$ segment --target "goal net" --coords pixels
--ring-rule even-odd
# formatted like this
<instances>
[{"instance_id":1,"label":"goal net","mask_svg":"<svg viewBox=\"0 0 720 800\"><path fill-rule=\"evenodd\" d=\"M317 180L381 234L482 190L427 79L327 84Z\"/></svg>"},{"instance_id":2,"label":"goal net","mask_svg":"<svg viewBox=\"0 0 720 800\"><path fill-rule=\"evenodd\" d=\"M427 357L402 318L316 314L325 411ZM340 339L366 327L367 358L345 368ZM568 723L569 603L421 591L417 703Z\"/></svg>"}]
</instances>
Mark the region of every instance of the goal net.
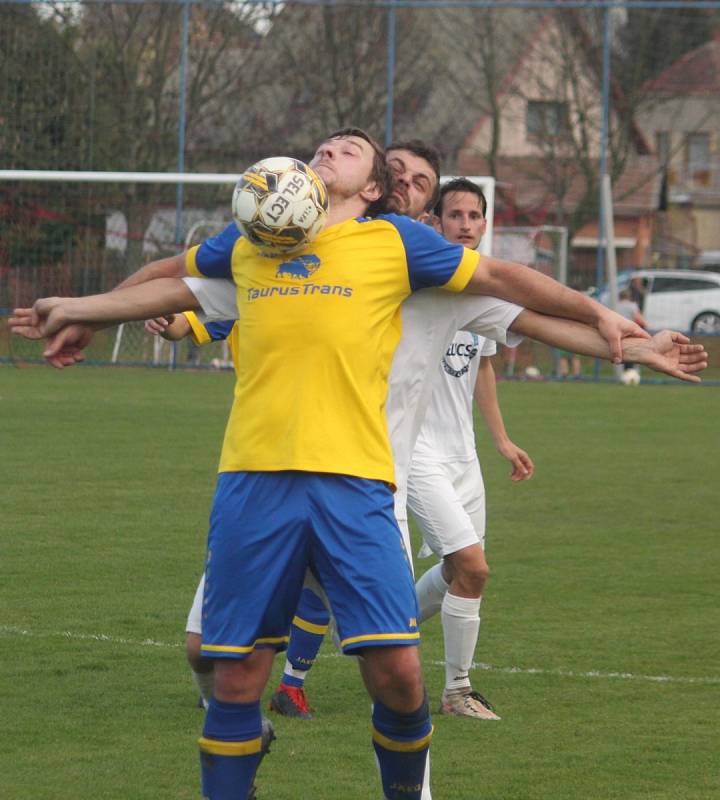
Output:
<instances>
[{"instance_id":1,"label":"goal net","mask_svg":"<svg viewBox=\"0 0 720 800\"><path fill-rule=\"evenodd\" d=\"M230 219L229 199L237 174L87 173L0 170L0 316L6 315L11 308L31 304L37 297L57 295L85 295L108 291L148 261L172 255L221 231ZM173 345L146 333L142 323L132 323L99 333L87 351L87 361L97 363L182 366L230 365L226 345L219 342L199 349L187 340ZM566 283L567 230L553 227L511 228L494 226L495 180L487 176L470 176L483 191L487 201L487 227L479 251L523 263ZM501 369L511 375L537 364L542 373L551 373L553 355L526 344L516 353L505 352ZM40 358L40 345L15 337L5 337L10 358L31 360ZM454 176L442 176L443 184Z\"/></svg>"},{"instance_id":2,"label":"goal net","mask_svg":"<svg viewBox=\"0 0 720 800\"><path fill-rule=\"evenodd\" d=\"M38 296L81 296L108 291L148 261L177 254L189 244L220 232L230 218L229 201L236 174L98 173L1 170L0 183L0 317L7 315L12 308L30 305ZM198 352L184 342L177 346L165 346L146 333L141 323L132 323L118 336L116 328L98 333L87 351L87 360L96 363L153 364L163 363L196 365L224 359L222 345L211 345ZM40 359L41 345L15 337L4 337L11 359Z\"/></svg>"},{"instance_id":3,"label":"goal net","mask_svg":"<svg viewBox=\"0 0 720 800\"><path fill-rule=\"evenodd\" d=\"M38 296L80 296L108 291L148 261L177 254L189 246L221 231L230 220L230 196L238 176L234 174L65 172L22 170L0 170L0 293L0 316L7 315L11 308L30 305ZM184 366L229 365L227 349L222 342L198 348L188 341L172 344L146 333L142 323L131 323L98 333L87 351L87 362L102 363ZM487 230L479 249L486 254L492 252L495 181L491 177L474 176L470 178L481 187L487 201ZM30 360L41 357L39 344L8 336L11 357ZM453 176L442 176L443 183Z\"/></svg>"},{"instance_id":4,"label":"goal net","mask_svg":"<svg viewBox=\"0 0 720 800\"><path fill-rule=\"evenodd\" d=\"M564 284L568 283L567 255L568 251L568 228L555 226L517 227L498 227L494 228L493 255L499 258L522 263L547 275ZM528 377L533 379L559 376L559 352L544 345L526 340L515 351L505 347L497 359L496 371L508 377ZM569 369L571 373L574 362Z\"/></svg>"}]
</instances>

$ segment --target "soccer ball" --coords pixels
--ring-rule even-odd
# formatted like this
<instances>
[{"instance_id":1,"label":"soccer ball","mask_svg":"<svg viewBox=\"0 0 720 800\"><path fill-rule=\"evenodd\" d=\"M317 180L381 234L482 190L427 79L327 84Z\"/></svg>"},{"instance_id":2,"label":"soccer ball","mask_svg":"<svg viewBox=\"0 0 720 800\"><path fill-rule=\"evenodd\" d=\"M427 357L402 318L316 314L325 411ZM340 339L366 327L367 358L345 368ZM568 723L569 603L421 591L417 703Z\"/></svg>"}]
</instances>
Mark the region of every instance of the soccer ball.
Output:
<instances>
[{"instance_id":1,"label":"soccer ball","mask_svg":"<svg viewBox=\"0 0 720 800\"><path fill-rule=\"evenodd\" d=\"M625 385L638 385L640 382L640 374L637 369L633 368L629 368L624 370L621 376L621 382Z\"/></svg>"},{"instance_id":2,"label":"soccer ball","mask_svg":"<svg viewBox=\"0 0 720 800\"><path fill-rule=\"evenodd\" d=\"M273 157L264 159L245 170L234 190L232 201L232 214L240 232L266 255L278 256L300 250L315 238L326 222L328 205L328 195L324 183L312 169L301 161L288 157Z\"/></svg>"}]
</instances>

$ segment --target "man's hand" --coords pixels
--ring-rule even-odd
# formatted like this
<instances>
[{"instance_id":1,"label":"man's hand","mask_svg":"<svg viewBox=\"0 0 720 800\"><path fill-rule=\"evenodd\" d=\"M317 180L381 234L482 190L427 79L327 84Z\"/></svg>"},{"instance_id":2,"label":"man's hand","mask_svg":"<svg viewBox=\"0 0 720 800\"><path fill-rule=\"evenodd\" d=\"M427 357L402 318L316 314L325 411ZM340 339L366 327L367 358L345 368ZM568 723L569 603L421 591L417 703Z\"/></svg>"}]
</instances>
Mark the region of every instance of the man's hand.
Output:
<instances>
[{"instance_id":1,"label":"man's hand","mask_svg":"<svg viewBox=\"0 0 720 800\"><path fill-rule=\"evenodd\" d=\"M625 360L641 363L655 370L689 382L700 382L701 378L696 374L707 367L707 354L702 345L691 343L688 337L680 333L671 331L662 331L647 340L626 339L622 342Z\"/></svg>"},{"instance_id":2,"label":"man's hand","mask_svg":"<svg viewBox=\"0 0 720 800\"><path fill-rule=\"evenodd\" d=\"M147 332L153 335L158 335L163 336L169 326L173 323L175 316L173 315L168 315L146 320L144 323L144 327Z\"/></svg>"},{"instance_id":3,"label":"man's hand","mask_svg":"<svg viewBox=\"0 0 720 800\"><path fill-rule=\"evenodd\" d=\"M92 327L84 324L73 324L67 326L48 338L46 347L43 353L45 360L53 367L60 368L71 366L84 360L84 351L92 339L94 334Z\"/></svg>"},{"instance_id":4,"label":"man's hand","mask_svg":"<svg viewBox=\"0 0 720 800\"><path fill-rule=\"evenodd\" d=\"M643 328L609 309L604 308L597 322L597 329L609 345L611 360L615 363L621 363L623 359L622 340L628 337L633 337L649 339L650 335Z\"/></svg>"},{"instance_id":5,"label":"man's hand","mask_svg":"<svg viewBox=\"0 0 720 800\"><path fill-rule=\"evenodd\" d=\"M47 338L58 331L69 323L66 313L66 305L72 302L71 298L50 297L37 300L31 308L15 308L13 314L9 319L9 323L12 333L23 336L29 339L36 339Z\"/></svg>"},{"instance_id":6,"label":"man's hand","mask_svg":"<svg viewBox=\"0 0 720 800\"><path fill-rule=\"evenodd\" d=\"M191 290L179 278L158 278L132 286L97 295L71 298L47 298L36 301L31 309L17 309L10 321L11 329L17 334L34 339L51 337L45 355L53 366L66 366L80 359L80 353L89 341L94 331L124 322L147 319L180 311L198 309L199 305Z\"/></svg>"},{"instance_id":7,"label":"man's hand","mask_svg":"<svg viewBox=\"0 0 720 800\"><path fill-rule=\"evenodd\" d=\"M192 333L192 326L186 314L173 314L155 318L145 321L144 326L146 331L154 335L159 335L167 341L172 342L180 341Z\"/></svg>"},{"instance_id":8,"label":"man's hand","mask_svg":"<svg viewBox=\"0 0 720 800\"><path fill-rule=\"evenodd\" d=\"M510 479L515 482L531 479L534 473L534 464L529 455L510 440L504 442L497 445L498 452L510 462L512 466L512 471L510 475Z\"/></svg>"},{"instance_id":9,"label":"man's hand","mask_svg":"<svg viewBox=\"0 0 720 800\"><path fill-rule=\"evenodd\" d=\"M44 298L37 301L32 308L16 308L8 321L12 333L33 340L48 339L43 355L50 365L59 369L76 364L84 359L83 351L91 341L94 331L91 326L82 324L67 324L62 298Z\"/></svg>"}]
</instances>

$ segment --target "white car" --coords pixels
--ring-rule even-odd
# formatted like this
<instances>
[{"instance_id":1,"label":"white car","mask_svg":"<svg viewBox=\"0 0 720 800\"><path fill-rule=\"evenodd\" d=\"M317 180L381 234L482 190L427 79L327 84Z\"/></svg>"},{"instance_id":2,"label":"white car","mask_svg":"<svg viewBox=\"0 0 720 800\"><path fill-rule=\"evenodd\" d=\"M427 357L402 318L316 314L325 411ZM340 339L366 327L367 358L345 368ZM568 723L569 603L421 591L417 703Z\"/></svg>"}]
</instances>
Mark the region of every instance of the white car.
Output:
<instances>
[{"instance_id":1,"label":"white car","mask_svg":"<svg viewBox=\"0 0 720 800\"><path fill-rule=\"evenodd\" d=\"M667 329L696 334L720 334L720 274L712 272L681 270L635 270L618 273L618 292L630 286L631 281L639 279L635 282L643 287L644 301L641 305L641 310L652 331ZM609 305L609 292L606 286L597 297L605 305Z\"/></svg>"}]
</instances>

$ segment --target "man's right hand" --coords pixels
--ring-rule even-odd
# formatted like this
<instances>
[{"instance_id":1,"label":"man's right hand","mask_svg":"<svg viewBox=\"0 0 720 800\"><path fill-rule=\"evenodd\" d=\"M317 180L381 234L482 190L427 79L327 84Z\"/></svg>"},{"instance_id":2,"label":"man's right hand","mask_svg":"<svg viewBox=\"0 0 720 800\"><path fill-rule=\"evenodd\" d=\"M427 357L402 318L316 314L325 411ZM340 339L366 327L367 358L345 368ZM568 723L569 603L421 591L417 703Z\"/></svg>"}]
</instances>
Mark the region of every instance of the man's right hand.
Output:
<instances>
[{"instance_id":1,"label":"man's right hand","mask_svg":"<svg viewBox=\"0 0 720 800\"><path fill-rule=\"evenodd\" d=\"M73 298L50 297L36 300L31 308L14 308L13 315L9 319L9 325L13 333L29 339L36 339L47 338L56 333L71 323L66 308L73 302Z\"/></svg>"},{"instance_id":2,"label":"man's right hand","mask_svg":"<svg viewBox=\"0 0 720 800\"><path fill-rule=\"evenodd\" d=\"M12 333L33 340L48 339L43 355L51 366L61 368L74 365L84 359L83 351L90 342L94 334L93 326L82 324L69 324L63 306L64 298L41 298L30 308L19 308L14 310L13 316L9 318L9 326Z\"/></svg>"}]
</instances>

